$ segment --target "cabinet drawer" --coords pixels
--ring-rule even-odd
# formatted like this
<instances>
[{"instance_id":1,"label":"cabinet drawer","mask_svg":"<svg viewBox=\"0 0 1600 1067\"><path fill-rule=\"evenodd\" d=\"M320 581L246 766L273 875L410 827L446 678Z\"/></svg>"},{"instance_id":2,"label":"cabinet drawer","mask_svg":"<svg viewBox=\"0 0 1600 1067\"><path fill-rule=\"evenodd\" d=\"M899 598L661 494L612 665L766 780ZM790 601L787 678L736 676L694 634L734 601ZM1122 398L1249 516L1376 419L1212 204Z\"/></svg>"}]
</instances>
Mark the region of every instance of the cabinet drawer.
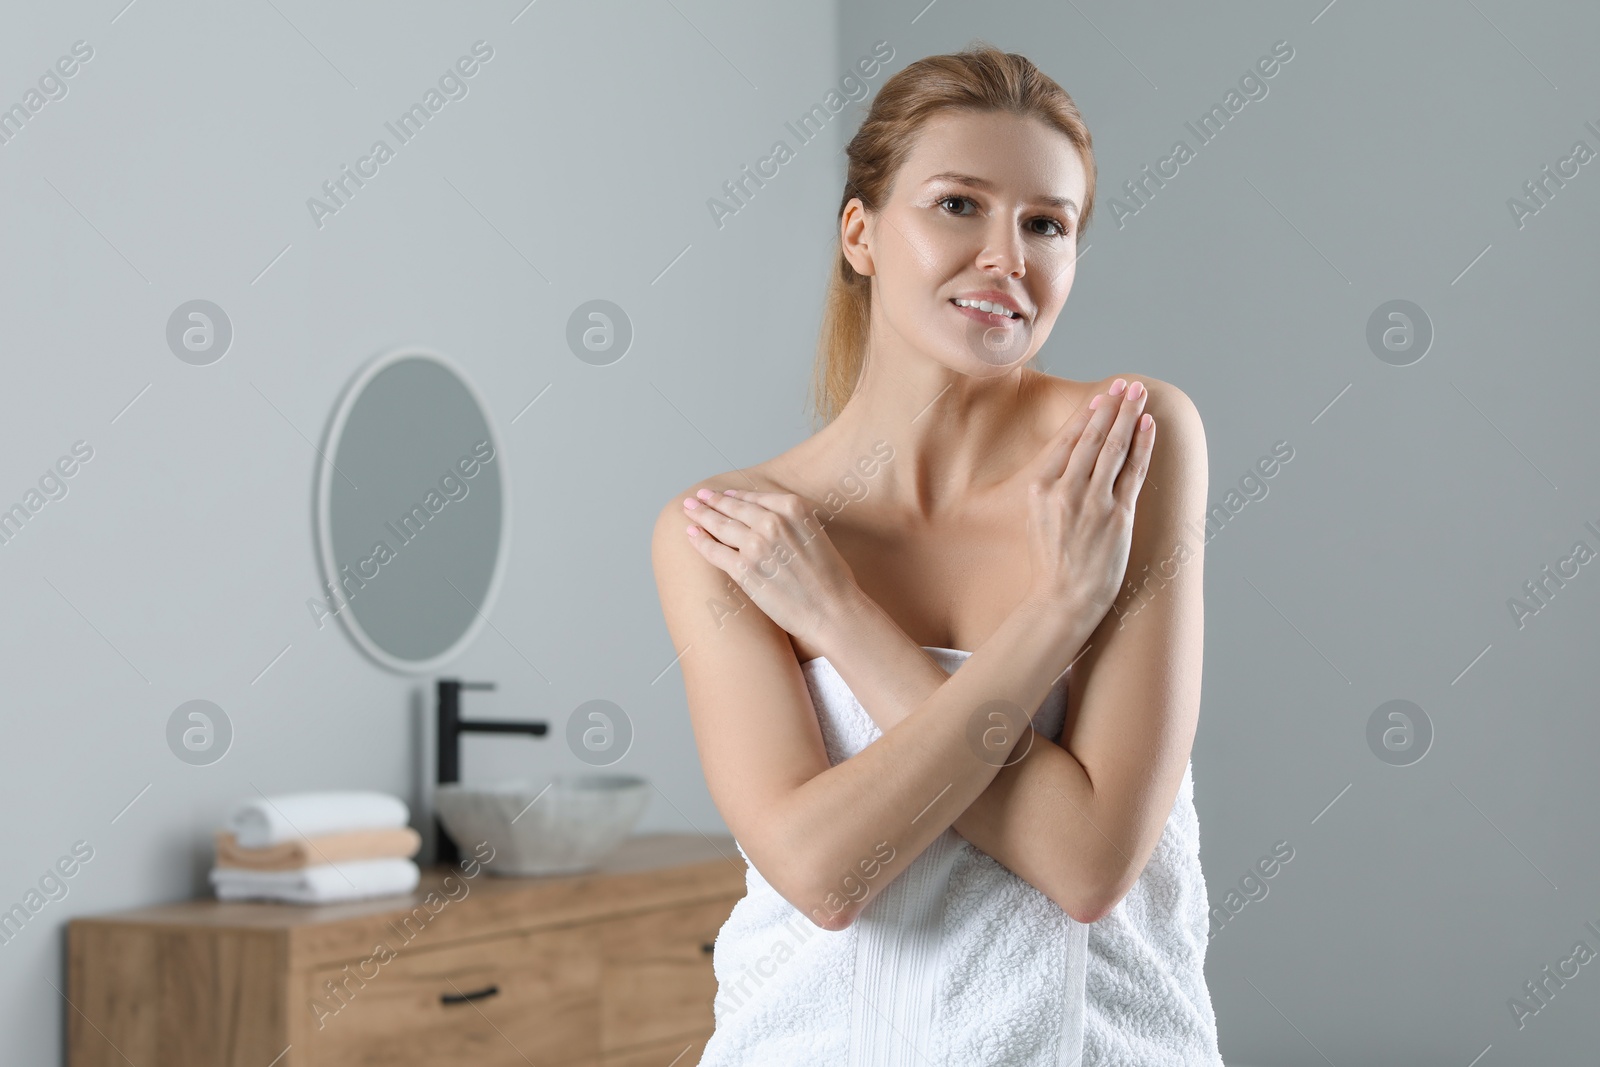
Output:
<instances>
[{"instance_id":1,"label":"cabinet drawer","mask_svg":"<svg viewBox=\"0 0 1600 1067\"><path fill-rule=\"evenodd\" d=\"M562 1067L697 1067L712 1034L705 1033L671 1039L667 1041L633 1048L625 1051L606 1053L599 1058L573 1062Z\"/></svg>"},{"instance_id":2,"label":"cabinet drawer","mask_svg":"<svg viewBox=\"0 0 1600 1067\"><path fill-rule=\"evenodd\" d=\"M601 1067L696 1067L702 1057L710 1036L710 1032L688 1037L678 1037L666 1042L644 1046L627 1051L606 1054L599 1062Z\"/></svg>"},{"instance_id":3,"label":"cabinet drawer","mask_svg":"<svg viewBox=\"0 0 1600 1067\"><path fill-rule=\"evenodd\" d=\"M421 950L401 947L384 963L380 955L359 966L315 970L303 981L309 1010L317 1019L305 1027L307 1067L468 1067L525 1067L530 1062L551 1065L596 1058L601 960L599 931L591 924L561 930L523 934ZM327 981L343 987L341 998L328 990Z\"/></svg>"},{"instance_id":4,"label":"cabinet drawer","mask_svg":"<svg viewBox=\"0 0 1600 1067\"><path fill-rule=\"evenodd\" d=\"M603 970L600 1001L600 1051L608 1055L681 1038L686 1042L698 1034L710 1034L714 1028L713 1003L717 991L710 946L740 897L733 896L597 923L601 939Z\"/></svg>"}]
</instances>

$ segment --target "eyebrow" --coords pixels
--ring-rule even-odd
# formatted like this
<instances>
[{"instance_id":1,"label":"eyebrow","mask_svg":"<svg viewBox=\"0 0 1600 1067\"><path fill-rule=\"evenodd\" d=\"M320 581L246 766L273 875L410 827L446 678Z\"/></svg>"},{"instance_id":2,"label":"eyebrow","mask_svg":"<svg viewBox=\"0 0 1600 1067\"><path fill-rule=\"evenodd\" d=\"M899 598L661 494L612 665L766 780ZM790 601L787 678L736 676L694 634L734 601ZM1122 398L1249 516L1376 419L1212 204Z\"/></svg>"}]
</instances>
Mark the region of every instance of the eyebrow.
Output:
<instances>
[{"instance_id":1,"label":"eyebrow","mask_svg":"<svg viewBox=\"0 0 1600 1067\"><path fill-rule=\"evenodd\" d=\"M987 191L993 191L994 187L993 183L980 177L952 172L943 172L932 176L924 183L925 185L940 181L948 181L973 187ZM1038 201L1059 208L1070 208L1075 215L1078 211L1078 205L1069 198L1045 195L1034 198Z\"/></svg>"}]
</instances>

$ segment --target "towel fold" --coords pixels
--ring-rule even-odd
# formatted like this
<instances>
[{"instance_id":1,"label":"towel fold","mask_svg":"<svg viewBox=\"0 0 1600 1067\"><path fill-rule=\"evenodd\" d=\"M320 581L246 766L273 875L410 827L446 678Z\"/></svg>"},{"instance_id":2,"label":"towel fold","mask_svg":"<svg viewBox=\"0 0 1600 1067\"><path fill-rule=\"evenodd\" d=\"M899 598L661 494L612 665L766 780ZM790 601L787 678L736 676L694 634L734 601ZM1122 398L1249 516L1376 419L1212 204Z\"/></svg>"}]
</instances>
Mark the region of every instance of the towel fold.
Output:
<instances>
[{"instance_id":1,"label":"towel fold","mask_svg":"<svg viewBox=\"0 0 1600 1067\"><path fill-rule=\"evenodd\" d=\"M416 887L420 879L420 870L412 860L389 857L320 865L285 871L262 871L214 867L208 876L219 900L268 900L300 904L320 904L407 893Z\"/></svg>"},{"instance_id":2,"label":"towel fold","mask_svg":"<svg viewBox=\"0 0 1600 1067\"><path fill-rule=\"evenodd\" d=\"M307 792L257 798L242 802L228 818L225 828L233 834L237 845L243 848L260 848L307 837L361 830L399 828L409 823L409 809L398 797L378 792L346 791L342 792Z\"/></svg>"},{"instance_id":3,"label":"towel fold","mask_svg":"<svg viewBox=\"0 0 1600 1067\"><path fill-rule=\"evenodd\" d=\"M422 836L415 830L407 826L395 828L348 831L286 841L260 848L242 848L230 831L220 830L215 833L216 867L223 868L268 871L290 870L354 860L389 858L412 858L420 849Z\"/></svg>"}]
</instances>

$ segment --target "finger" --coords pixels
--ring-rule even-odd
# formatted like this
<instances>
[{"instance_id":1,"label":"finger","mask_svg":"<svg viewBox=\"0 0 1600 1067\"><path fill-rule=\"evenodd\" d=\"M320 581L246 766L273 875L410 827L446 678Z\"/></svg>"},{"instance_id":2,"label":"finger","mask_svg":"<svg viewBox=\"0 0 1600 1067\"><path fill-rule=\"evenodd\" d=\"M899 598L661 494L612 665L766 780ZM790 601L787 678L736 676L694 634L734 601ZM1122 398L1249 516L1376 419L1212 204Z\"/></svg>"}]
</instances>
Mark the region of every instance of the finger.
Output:
<instances>
[{"instance_id":1,"label":"finger","mask_svg":"<svg viewBox=\"0 0 1600 1067\"><path fill-rule=\"evenodd\" d=\"M1062 478L1077 492L1089 483L1094 475L1099 454L1103 450L1112 424L1126 399L1126 393L1124 388L1117 395L1103 394L1067 464ZM1113 388L1119 388L1114 382Z\"/></svg>"},{"instance_id":2,"label":"finger","mask_svg":"<svg viewBox=\"0 0 1600 1067\"><path fill-rule=\"evenodd\" d=\"M1124 393L1114 422L1107 432L1107 436L1096 458L1093 478L1110 496L1125 461L1136 424L1143 412L1148 398L1148 390L1142 383L1135 381L1129 385Z\"/></svg>"},{"instance_id":3,"label":"finger","mask_svg":"<svg viewBox=\"0 0 1600 1067\"><path fill-rule=\"evenodd\" d=\"M1046 484L1052 484L1060 479L1079 439L1094 412L1086 405L1075 410L1041 452L1039 464L1035 469L1035 477Z\"/></svg>"},{"instance_id":4,"label":"finger","mask_svg":"<svg viewBox=\"0 0 1600 1067\"><path fill-rule=\"evenodd\" d=\"M710 516L716 514L723 515L727 522L741 524L743 529L727 528L723 540L742 549L755 547L761 536L770 536L768 522L775 514L784 530L788 530L788 524L783 522L785 516L776 509L742 499L726 490L720 492L702 488L697 495L701 502L701 507L694 509L694 513L705 513L709 522L716 522ZM763 494L776 503L785 499L785 494Z\"/></svg>"},{"instance_id":5,"label":"finger","mask_svg":"<svg viewBox=\"0 0 1600 1067\"><path fill-rule=\"evenodd\" d=\"M780 520L785 519L783 502L787 494L737 490L712 491L703 501L720 512L742 522L753 530L766 514L776 514Z\"/></svg>"},{"instance_id":6,"label":"finger","mask_svg":"<svg viewBox=\"0 0 1600 1067\"><path fill-rule=\"evenodd\" d=\"M1155 421L1152 415L1144 413L1137 422L1132 448L1113 489L1114 496L1121 502L1131 506L1137 498L1148 473L1156 431Z\"/></svg>"},{"instance_id":7,"label":"finger","mask_svg":"<svg viewBox=\"0 0 1600 1067\"><path fill-rule=\"evenodd\" d=\"M827 523L827 512L795 494L734 489L724 489L719 500L728 505L727 512L753 528L763 511L771 513L784 523L788 533L800 545L807 545ZM753 511L742 510L745 504L756 505L761 510Z\"/></svg>"},{"instance_id":8,"label":"finger","mask_svg":"<svg viewBox=\"0 0 1600 1067\"><path fill-rule=\"evenodd\" d=\"M702 527L723 543L738 550L754 542L753 532L748 525L728 516L698 497L684 500L684 516Z\"/></svg>"},{"instance_id":9,"label":"finger","mask_svg":"<svg viewBox=\"0 0 1600 1067\"><path fill-rule=\"evenodd\" d=\"M700 526L690 525L685 527L688 540L703 557L742 585L742 576L745 570L740 552L722 543L713 535L707 532Z\"/></svg>"}]
</instances>

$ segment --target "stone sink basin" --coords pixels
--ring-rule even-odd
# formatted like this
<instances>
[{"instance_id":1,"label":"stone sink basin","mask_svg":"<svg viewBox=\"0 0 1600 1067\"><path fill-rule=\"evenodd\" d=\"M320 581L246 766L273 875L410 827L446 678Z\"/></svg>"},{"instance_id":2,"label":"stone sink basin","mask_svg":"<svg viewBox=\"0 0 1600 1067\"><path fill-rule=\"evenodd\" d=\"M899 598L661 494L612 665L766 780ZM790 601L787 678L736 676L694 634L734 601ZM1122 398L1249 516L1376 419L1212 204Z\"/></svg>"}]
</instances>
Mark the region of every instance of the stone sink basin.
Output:
<instances>
[{"instance_id":1,"label":"stone sink basin","mask_svg":"<svg viewBox=\"0 0 1600 1067\"><path fill-rule=\"evenodd\" d=\"M642 777L611 774L558 775L545 786L526 779L484 785L444 784L436 786L435 803L438 816L464 857L472 855L482 841L495 851L484 867L493 875L518 876L578 873L593 869L629 836L649 801L649 783Z\"/></svg>"}]
</instances>

